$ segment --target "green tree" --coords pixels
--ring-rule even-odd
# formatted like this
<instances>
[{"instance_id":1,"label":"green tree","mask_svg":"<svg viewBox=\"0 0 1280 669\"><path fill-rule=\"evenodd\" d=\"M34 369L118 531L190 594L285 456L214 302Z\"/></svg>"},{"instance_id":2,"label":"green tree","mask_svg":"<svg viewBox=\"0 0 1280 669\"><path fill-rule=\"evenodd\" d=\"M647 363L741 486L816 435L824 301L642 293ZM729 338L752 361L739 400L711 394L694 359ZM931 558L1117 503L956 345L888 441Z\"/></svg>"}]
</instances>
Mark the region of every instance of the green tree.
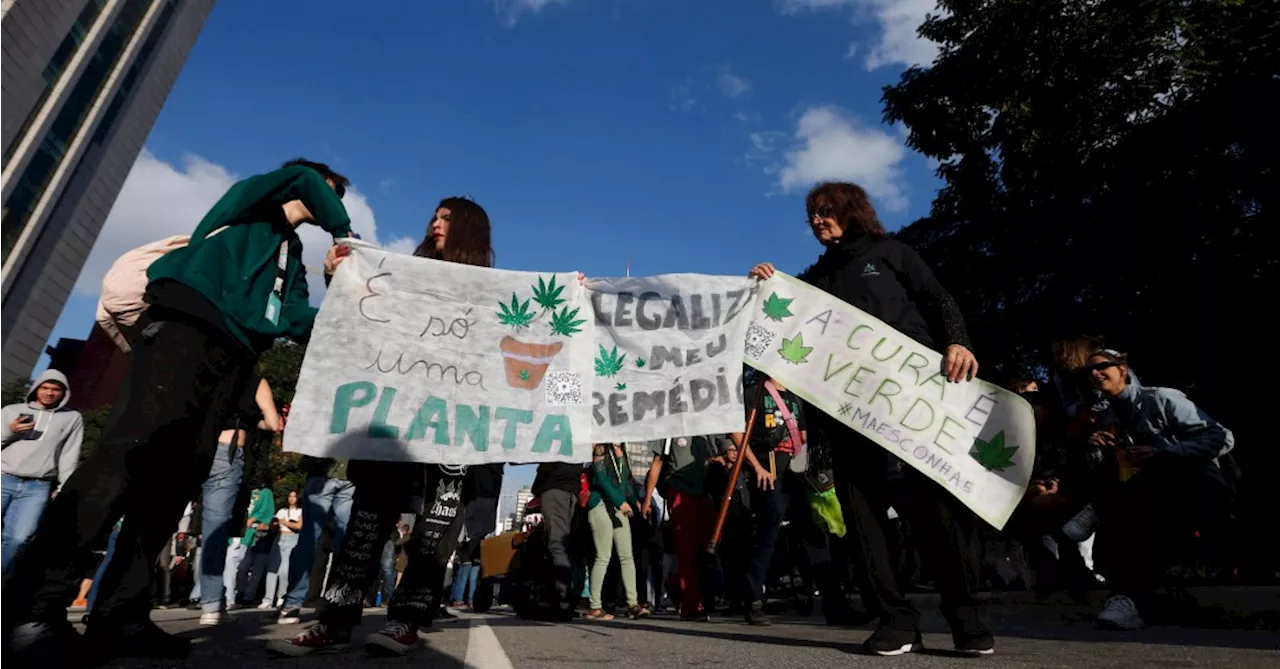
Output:
<instances>
[{"instance_id":1,"label":"green tree","mask_svg":"<svg viewBox=\"0 0 1280 669\"><path fill-rule=\"evenodd\" d=\"M7 406L13 404L23 403L30 389L32 379L26 377L22 377L4 384L0 391L0 395L2 395L2 405Z\"/></svg>"},{"instance_id":2,"label":"green tree","mask_svg":"<svg viewBox=\"0 0 1280 669\"><path fill-rule=\"evenodd\" d=\"M295 393L306 347L281 338L272 348L261 355L258 362L257 371L271 385L273 397L279 409L284 410L291 402ZM274 482L273 489L278 505L283 504L289 490L301 490L307 476L301 466L302 456L283 451L282 435L275 435L270 458L270 471Z\"/></svg>"},{"instance_id":3,"label":"green tree","mask_svg":"<svg viewBox=\"0 0 1280 669\"><path fill-rule=\"evenodd\" d=\"M86 460L100 442L108 422L112 409L111 405L105 405L99 408L82 412L84 428L80 458L81 463Z\"/></svg>"},{"instance_id":4,"label":"green tree","mask_svg":"<svg viewBox=\"0 0 1280 669\"><path fill-rule=\"evenodd\" d=\"M941 46L934 65L909 69L884 91L885 119L909 128L909 146L940 162L937 174L944 181L928 216L900 231L899 237L920 250L963 304L985 370L1005 371L1039 365L1055 337L1096 332L1131 352L1135 369L1146 382L1181 388L1236 433L1237 444L1268 444L1264 429L1270 398L1260 385L1261 367L1235 355L1263 358L1271 340L1253 321L1266 318L1278 286L1276 157L1280 148L1273 107L1258 101L1280 98L1280 3L1243 0L1105 0L977 1L941 0L939 14L924 22L919 32ZM1237 448L1247 471L1265 471L1277 463L1276 448Z\"/></svg>"}]
</instances>

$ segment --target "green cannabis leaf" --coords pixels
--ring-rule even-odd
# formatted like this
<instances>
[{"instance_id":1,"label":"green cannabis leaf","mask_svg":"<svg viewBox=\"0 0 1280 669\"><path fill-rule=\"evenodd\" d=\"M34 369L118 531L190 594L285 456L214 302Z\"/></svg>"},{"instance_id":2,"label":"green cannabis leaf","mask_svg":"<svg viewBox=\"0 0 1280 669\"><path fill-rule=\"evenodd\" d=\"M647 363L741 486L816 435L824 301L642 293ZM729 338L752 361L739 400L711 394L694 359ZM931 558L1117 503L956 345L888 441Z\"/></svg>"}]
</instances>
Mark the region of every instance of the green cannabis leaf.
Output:
<instances>
[{"instance_id":1,"label":"green cannabis leaf","mask_svg":"<svg viewBox=\"0 0 1280 669\"><path fill-rule=\"evenodd\" d=\"M970 452L971 456L988 471L1001 471L1014 465L1012 458L1018 449L1017 446L1006 447L1003 430L995 435L990 441L984 441L979 438L974 438L974 445Z\"/></svg>"},{"instance_id":2,"label":"green cannabis leaf","mask_svg":"<svg viewBox=\"0 0 1280 669\"><path fill-rule=\"evenodd\" d=\"M625 391L627 387L627 383L617 383L615 386L615 390L620 391Z\"/></svg>"},{"instance_id":3,"label":"green cannabis leaf","mask_svg":"<svg viewBox=\"0 0 1280 669\"><path fill-rule=\"evenodd\" d=\"M553 310L565 302L560 296L564 289L564 286L557 286L555 274L551 278L550 283L546 283L542 277L539 277L537 285L533 287L533 300L545 310Z\"/></svg>"},{"instance_id":4,"label":"green cannabis leaf","mask_svg":"<svg viewBox=\"0 0 1280 669\"><path fill-rule=\"evenodd\" d=\"M793 364L798 364L807 362L807 356L812 352L813 347L804 345L803 334L798 332L795 337L791 339L783 338L779 353L783 359Z\"/></svg>"},{"instance_id":5,"label":"green cannabis leaf","mask_svg":"<svg viewBox=\"0 0 1280 669\"><path fill-rule=\"evenodd\" d=\"M534 313L529 310L530 301L526 300L524 303L520 303L517 296L513 293L510 308L507 304L499 303L500 309L498 313L499 323L521 330L527 328L534 318Z\"/></svg>"},{"instance_id":6,"label":"green cannabis leaf","mask_svg":"<svg viewBox=\"0 0 1280 669\"><path fill-rule=\"evenodd\" d=\"M642 369L646 367L647 361L643 358L637 358L634 362L635 366Z\"/></svg>"},{"instance_id":7,"label":"green cannabis leaf","mask_svg":"<svg viewBox=\"0 0 1280 669\"><path fill-rule=\"evenodd\" d=\"M575 308L570 311L568 307L564 307L558 312L553 314L550 325L552 335L569 336L581 332L581 326L586 322L585 319L575 319L581 308Z\"/></svg>"},{"instance_id":8,"label":"green cannabis leaf","mask_svg":"<svg viewBox=\"0 0 1280 669\"><path fill-rule=\"evenodd\" d=\"M606 351L602 345L599 346L600 351L594 360L595 370L596 376L609 377L613 377L622 369L626 355L619 353L616 346L610 351Z\"/></svg>"},{"instance_id":9,"label":"green cannabis leaf","mask_svg":"<svg viewBox=\"0 0 1280 669\"><path fill-rule=\"evenodd\" d=\"M775 321L780 322L785 318L793 315L788 306L794 301L794 298L781 298L775 293L771 293L763 305L763 312L767 318Z\"/></svg>"},{"instance_id":10,"label":"green cannabis leaf","mask_svg":"<svg viewBox=\"0 0 1280 669\"><path fill-rule=\"evenodd\" d=\"M519 372L519 377L521 381L528 381L531 377L529 370L524 369Z\"/></svg>"}]
</instances>

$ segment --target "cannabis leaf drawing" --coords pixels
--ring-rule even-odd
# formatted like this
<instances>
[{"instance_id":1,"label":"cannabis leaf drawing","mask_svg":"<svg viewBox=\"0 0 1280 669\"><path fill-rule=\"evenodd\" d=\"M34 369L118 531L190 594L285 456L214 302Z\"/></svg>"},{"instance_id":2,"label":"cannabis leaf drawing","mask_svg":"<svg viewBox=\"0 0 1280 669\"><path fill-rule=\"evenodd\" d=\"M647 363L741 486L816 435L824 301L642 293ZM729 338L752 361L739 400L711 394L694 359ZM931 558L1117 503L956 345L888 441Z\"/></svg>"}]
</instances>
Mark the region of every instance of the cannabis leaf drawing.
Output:
<instances>
[{"instance_id":1,"label":"cannabis leaf drawing","mask_svg":"<svg viewBox=\"0 0 1280 669\"><path fill-rule=\"evenodd\" d=\"M581 308L575 308L570 311L568 307L564 307L558 312L553 314L550 325L552 334L563 336L570 336L581 332L581 326L585 323L585 319L575 319Z\"/></svg>"},{"instance_id":2,"label":"cannabis leaf drawing","mask_svg":"<svg viewBox=\"0 0 1280 669\"><path fill-rule=\"evenodd\" d=\"M620 391L625 391L627 387L627 383L617 383L615 386L615 390Z\"/></svg>"},{"instance_id":3,"label":"cannabis leaf drawing","mask_svg":"<svg viewBox=\"0 0 1280 669\"><path fill-rule=\"evenodd\" d=\"M1017 446L1006 447L1003 430L995 435L990 441L984 441L979 438L974 438L974 445L970 452L971 456L988 471L1001 471L1014 465L1012 458L1018 449Z\"/></svg>"},{"instance_id":4,"label":"cannabis leaf drawing","mask_svg":"<svg viewBox=\"0 0 1280 669\"><path fill-rule=\"evenodd\" d=\"M519 377L521 381L528 381L531 377L529 370L524 369L519 372Z\"/></svg>"},{"instance_id":5,"label":"cannabis leaf drawing","mask_svg":"<svg viewBox=\"0 0 1280 669\"><path fill-rule=\"evenodd\" d=\"M537 286L533 286L533 300L545 310L554 310L566 301L561 296L565 286L556 286L556 278L553 274L550 283L546 283L542 277L539 277Z\"/></svg>"},{"instance_id":6,"label":"cannabis leaf drawing","mask_svg":"<svg viewBox=\"0 0 1280 669\"><path fill-rule=\"evenodd\" d=\"M594 360L595 370L596 376L609 377L613 377L622 369L626 355L619 353L616 346L610 351L606 351L602 345L599 346L600 351Z\"/></svg>"},{"instance_id":7,"label":"cannabis leaf drawing","mask_svg":"<svg viewBox=\"0 0 1280 669\"><path fill-rule=\"evenodd\" d=\"M645 368L647 363L646 359L642 358L636 358L634 362L635 366L641 369Z\"/></svg>"},{"instance_id":8,"label":"cannabis leaf drawing","mask_svg":"<svg viewBox=\"0 0 1280 669\"><path fill-rule=\"evenodd\" d=\"M804 345L803 334L798 332L795 337L791 339L783 338L779 352L782 358L788 362L794 364L798 364L808 362L807 357L812 351L814 347Z\"/></svg>"},{"instance_id":9,"label":"cannabis leaf drawing","mask_svg":"<svg viewBox=\"0 0 1280 669\"><path fill-rule=\"evenodd\" d=\"M775 321L780 322L784 319L793 315L788 306L794 301L794 298L781 298L775 293L771 293L763 305L763 312L767 318Z\"/></svg>"},{"instance_id":10,"label":"cannabis leaf drawing","mask_svg":"<svg viewBox=\"0 0 1280 669\"><path fill-rule=\"evenodd\" d=\"M498 315L499 323L521 330L527 328L536 314L529 310L530 301L519 302L518 298L513 292L511 306L501 303Z\"/></svg>"}]
</instances>

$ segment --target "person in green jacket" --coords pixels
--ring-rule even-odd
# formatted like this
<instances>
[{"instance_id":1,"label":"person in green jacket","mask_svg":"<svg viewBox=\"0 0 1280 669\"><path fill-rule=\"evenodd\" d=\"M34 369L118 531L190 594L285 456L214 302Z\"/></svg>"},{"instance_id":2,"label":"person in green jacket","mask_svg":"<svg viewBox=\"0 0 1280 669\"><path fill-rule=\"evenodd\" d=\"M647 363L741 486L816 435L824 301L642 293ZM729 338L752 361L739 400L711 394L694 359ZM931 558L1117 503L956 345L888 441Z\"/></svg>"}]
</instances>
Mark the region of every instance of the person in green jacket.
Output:
<instances>
[{"instance_id":1,"label":"person in green jacket","mask_svg":"<svg viewBox=\"0 0 1280 669\"><path fill-rule=\"evenodd\" d=\"M149 304L132 343L129 377L114 405L110 422L96 448L48 506L34 537L14 559L2 602L6 649L27 659L61 665L90 649L94 657L183 658L190 652L190 641L164 633L150 621L150 563L172 533L185 505L196 496L210 469L223 419L250 380L257 357L282 336L304 342L309 336L317 310L310 305L298 225L315 223L337 239L350 237L350 219L341 200L349 181L326 165L297 159L272 172L251 177L234 184L195 227L189 245L159 258L149 267L146 299ZM66 604L73 600L93 553L122 514L125 518L117 543L117 557L106 570L83 638L67 623ZM324 264L330 273L340 258L331 248Z\"/></svg>"},{"instance_id":2,"label":"person in green jacket","mask_svg":"<svg viewBox=\"0 0 1280 669\"><path fill-rule=\"evenodd\" d=\"M646 617L650 614L639 606L629 521L638 506L629 463L624 444L595 444L593 451L593 460L589 478L588 520L595 548L595 558L590 571L590 619L611 620L614 616L602 610L602 592L606 573L615 550L619 558L620 568L629 614L633 619Z\"/></svg>"}]
</instances>

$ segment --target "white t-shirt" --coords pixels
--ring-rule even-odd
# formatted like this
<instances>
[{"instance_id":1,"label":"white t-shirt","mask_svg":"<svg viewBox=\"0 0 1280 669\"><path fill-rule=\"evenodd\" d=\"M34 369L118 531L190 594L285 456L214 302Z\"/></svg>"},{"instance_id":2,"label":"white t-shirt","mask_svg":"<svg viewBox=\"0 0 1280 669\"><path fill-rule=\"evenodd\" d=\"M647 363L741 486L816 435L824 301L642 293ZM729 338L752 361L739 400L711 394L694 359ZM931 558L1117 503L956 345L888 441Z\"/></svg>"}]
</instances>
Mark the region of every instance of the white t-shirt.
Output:
<instances>
[{"instance_id":1,"label":"white t-shirt","mask_svg":"<svg viewBox=\"0 0 1280 669\"><path fill-rule=\"evenodd\" d=\"M284 524L286 520L297 522L301 520L302 516L302 508L290 509L286 507L277 511L275 518L280 521L279 528L281 534L294 534L295 532Z\"/></svg>"}]
</instances>

